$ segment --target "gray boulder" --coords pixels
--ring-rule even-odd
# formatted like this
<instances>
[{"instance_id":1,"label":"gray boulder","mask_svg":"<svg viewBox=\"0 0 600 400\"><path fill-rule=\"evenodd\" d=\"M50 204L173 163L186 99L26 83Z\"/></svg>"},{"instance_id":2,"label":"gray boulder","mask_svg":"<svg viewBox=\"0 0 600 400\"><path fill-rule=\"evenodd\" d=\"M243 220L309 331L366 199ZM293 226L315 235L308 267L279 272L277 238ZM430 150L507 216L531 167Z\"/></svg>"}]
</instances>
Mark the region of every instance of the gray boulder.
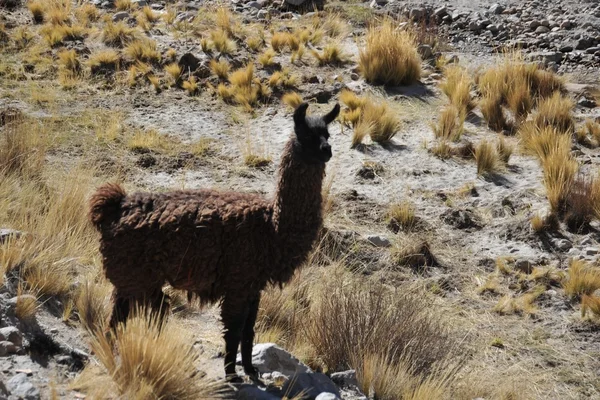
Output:
<instances>
[{"instance_id":1,"label":"gray boulder","mask_svg":"<svg viewBox=\"0 0 600 400\"><path fill-rule=\"evenodd\" d=\"M252 361L253 365L257 368L260 373L270 373L276 371L281 373L286 376L290 376L299 373L306 373L311 372L311 369L288 352L273 343L266 343L262 344L258 344L253 347ZM241 364L241 355L238 354L237 361Z\"/></svg>"},{"instance_id":2,"label":"gray boulder","mask_svg":"<svg viewBox=\"0 0 600 400\"><path fill-rule=\"evenodd\" d=\"M319 373L299 373L295 375L283 386L282 390L289 398L293 398L302 394L304 400L316 400L321 394L325 393L334 395L333 399L341 397L339 390L330 378L323 374ZM322 396L319 400L323 400ZM328 399L332 397L324 397Z\"/></svg>"},{"instance_id":3,"label":"gray boulder","mask_svg":"<svg viewBox=\"0 0 600 400\"><path fill-rule=\"evenodd\" d=\"M7 381L6 386L11 395L19 399L28 400L40 400L40 391L31 384L28 377L25 373L19 373Z\"/></svg>"}]
</instances>

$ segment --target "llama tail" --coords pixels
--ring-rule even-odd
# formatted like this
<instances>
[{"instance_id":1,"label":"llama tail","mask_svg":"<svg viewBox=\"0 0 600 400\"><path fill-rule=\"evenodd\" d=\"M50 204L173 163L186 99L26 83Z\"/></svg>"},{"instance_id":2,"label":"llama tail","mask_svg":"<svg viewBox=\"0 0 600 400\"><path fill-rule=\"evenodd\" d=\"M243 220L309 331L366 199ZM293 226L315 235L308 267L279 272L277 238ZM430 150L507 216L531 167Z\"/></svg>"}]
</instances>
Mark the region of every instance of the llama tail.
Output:
<instances>
[{"instance_id":1,"label":"llama tail","mask_svg":"<svg viewBox=\"0 0 600 400\"><path fill-rule=\"evenodd\" d=\"M126 196L126 192L119 184L107 183L98 188L96 192L92 196L90 200L90 208L89 215L91 221L99 231L103 223L117 219L119 214L121 201Z\"/></svg>"}]
</instances>

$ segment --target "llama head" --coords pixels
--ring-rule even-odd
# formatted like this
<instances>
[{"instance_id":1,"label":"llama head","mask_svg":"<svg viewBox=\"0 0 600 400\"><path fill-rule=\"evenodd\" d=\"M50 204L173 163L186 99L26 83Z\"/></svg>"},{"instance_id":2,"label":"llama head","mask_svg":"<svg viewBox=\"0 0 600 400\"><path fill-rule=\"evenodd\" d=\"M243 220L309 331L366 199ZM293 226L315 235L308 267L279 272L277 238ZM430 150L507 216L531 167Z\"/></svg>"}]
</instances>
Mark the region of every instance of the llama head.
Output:
<instances>
[{"instance_id":1,"label":"llama head","mask_svg":"<svg viewBox=\"0 0 600 400\"><path fill-rule=\"evenodd\" d=\"M306 113L308 107L308 103L303 103L296 108L294 115L294 128L297 140L294 145L294 149L301 159L308 163L325 163L331 159L332 155L331 145L327 142L329 138L328 125L335 120L340 111L340 105L336 104L330 112L324 115L312 116L307 116Z\"/></svg>"}]
</instances>

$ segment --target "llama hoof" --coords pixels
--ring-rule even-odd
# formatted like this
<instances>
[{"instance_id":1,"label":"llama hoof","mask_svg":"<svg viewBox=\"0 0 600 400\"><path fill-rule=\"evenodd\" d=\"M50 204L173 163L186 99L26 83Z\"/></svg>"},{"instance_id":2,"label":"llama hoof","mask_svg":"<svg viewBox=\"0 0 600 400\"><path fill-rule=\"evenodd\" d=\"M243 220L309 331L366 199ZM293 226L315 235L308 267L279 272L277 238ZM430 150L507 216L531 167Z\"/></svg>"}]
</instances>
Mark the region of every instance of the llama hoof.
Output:
<instances>
[{"instance_id":1,"label":"llama hoof","mask_svg":"<svg viewBox=\"0 0 600 400\"><path fill-rule=\"evenodd\" d=\"M227 375L226 378L227 382L231 383L232 384L241 384L244 382L242 377L241 377L236 374L230 374L232 375Z\"/></svg>"},{"instance_id":2,"label":"llama hoof","mask_svg":"<svg viewBox=\"0 0 600 400\"><path fill-rule=\"evenodd\" d=\"M259 379L259 373L258 369L253 366L249 366L251 367L244 367L244 371L247 376L252 380L255 381Z\"/></svg>"}]
</instances>

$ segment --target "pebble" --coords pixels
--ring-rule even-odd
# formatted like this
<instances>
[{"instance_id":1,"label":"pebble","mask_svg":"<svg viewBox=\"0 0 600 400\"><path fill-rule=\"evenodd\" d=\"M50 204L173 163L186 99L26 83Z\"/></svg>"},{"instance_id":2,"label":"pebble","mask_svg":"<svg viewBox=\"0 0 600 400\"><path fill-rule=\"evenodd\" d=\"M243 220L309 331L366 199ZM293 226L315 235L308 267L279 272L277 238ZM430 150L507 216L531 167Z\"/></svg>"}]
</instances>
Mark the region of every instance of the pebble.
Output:
<instances>
[{"instance_id":1,"label":"pebble","mask_svg":"<svg viewBox=\"0 0 600 400\"><path fill-rule=\"evenodd\" d=\"M10 326L8 327L0 328L0 341L8 341L12 343L16 346L22 346L22 333L15 327Z\"/></svg>"},{"instance_id":2,"label":"pebble","mask_svg":"<svg viewBox=\"0 0 600 400\"><path fill-rule=\"evenodd\" d=\"M367 235L366 240L372 244L377 247L389 247L392 245L391 244L390 240L385 237L381 235Z\"/></svg>"},{"instance_id":3,"label":"pebble","mask_svg":"<svg viewBox=\"0 0 600 400\"><path fill-rule=\"evenodd\" d=\"M121 11L116 13L115 13L112 18L113 22L118 22L120 21L129 19L130 15L127 11Z\"/></svg>"}]
</instances>

